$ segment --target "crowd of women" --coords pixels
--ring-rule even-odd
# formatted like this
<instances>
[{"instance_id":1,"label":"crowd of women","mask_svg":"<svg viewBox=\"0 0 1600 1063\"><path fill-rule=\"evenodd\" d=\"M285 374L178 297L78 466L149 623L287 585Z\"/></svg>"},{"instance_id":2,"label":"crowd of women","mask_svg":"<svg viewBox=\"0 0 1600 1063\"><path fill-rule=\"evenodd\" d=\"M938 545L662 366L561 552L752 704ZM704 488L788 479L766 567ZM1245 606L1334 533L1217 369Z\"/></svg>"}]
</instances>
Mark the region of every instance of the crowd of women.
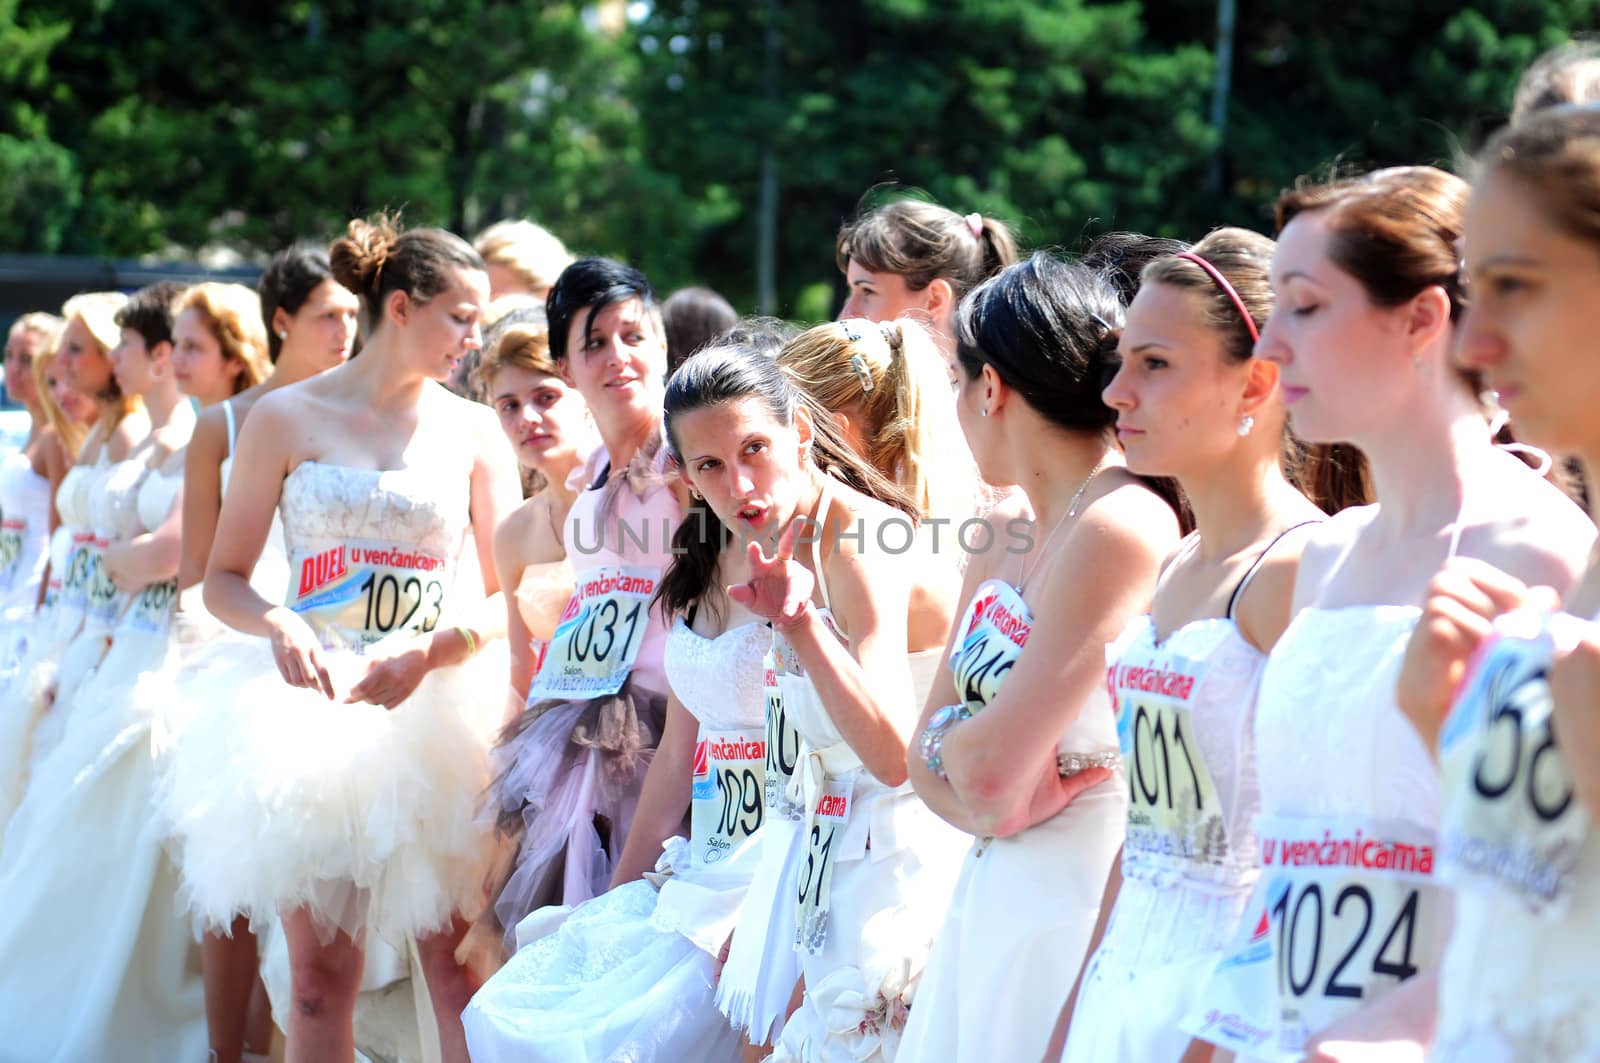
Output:
<instances>
[{"instance_id":1,"label":"crowd of women","mask_svg":"<svg viewBox=\"0 0 1600 1063\"><path fill-rule=\"evenodd\" d=\"M256 290L216 283L84 294L11 327L4 380L34 417L27 445L0 464L0 1060L256 1060L282 1029L288 1059L747 1061L1600 1060L1600 1000L1589 968L1600 933L1600 631L1600 571L1585 485L1600 467L1600 372L1587 305L1600 276L1600 59L1564 49L1529 71L1512 122L1482 149L1469 181L1426 165L1302 183L1276 200L1275 236L1221 227L1194 243L1110 233L1076 257L1020 253L1002 222L909 199L861 213L835 240L849 295L839 320L803 330L734 313L703 289L666 300L630 265L569 254L531 222L500 224L477 239L359 219L327 249L300 245L274 257Z\"/></svg>"}]
</instances>

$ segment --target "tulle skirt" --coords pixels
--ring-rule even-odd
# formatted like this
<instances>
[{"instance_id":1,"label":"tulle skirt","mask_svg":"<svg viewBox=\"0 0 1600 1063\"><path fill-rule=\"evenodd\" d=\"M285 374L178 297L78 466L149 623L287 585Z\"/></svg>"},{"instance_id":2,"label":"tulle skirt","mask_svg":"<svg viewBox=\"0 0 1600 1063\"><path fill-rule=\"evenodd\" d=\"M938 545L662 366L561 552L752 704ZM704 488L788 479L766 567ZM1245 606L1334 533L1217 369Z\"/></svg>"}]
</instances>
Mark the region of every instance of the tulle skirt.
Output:
<instances>
[{"instance_id":1,"label":"tulle skirt","mask_svg":"<svg viewBox=\"0 0 1600 1063\"><path fill-rule=\"evenodd\" d=\"M473 1063L599 1063L621 1059L630 1063L737 1062L742 1041L714 1006L714 958L685 935L660 929L656 916L662 900L651 881L635 881L592 899L559 922L557 912L540 913L546 933L523 947L475 996L462 1017ZM681 875L688 864L687 845L673 838L661 866Z\"/></svg>"},{"instance_id":2,"label":"tulle skirt","mask_svg":"<svg viewBox=\"0 0 1600 1063\"><path fill-rule=\"evenodd\" d=\"M163 848L161 832L150 816L155 774L145 741L152 712L166 691L160 668L164 636L148 634L121 637L98 669L84 681L72 703L56 706L63 724L59 742L37 760L24 797L8 827L0 856L0 953L0 1028L6 1035L0 1053L7 1059L74 1061L90 1059L199 1059L207 1047L198 959L187 924L174 904L178 878Z\"/></svg>"},{"instance_id":3,"label":"tulle skirt","mask_svg":"<svg viewBox=\"0 0 1600 1063\"><path fill-rule=\"evenodd\" d=\"M62 651L80 628L84 611L59 605L35 615L30 624L26 648L4 686L0 688L0 827L6 823L21 800L36 753L54 743L60 732L59 721L53 721L45 737L39 734L48 715Z\"/></svg>"},{"instance_id":4,"label":"tulle skirt","mask_svg":"<svg viewBox=\"0 0 1600 1063\"><path fill-rule=\"evenodd\" d=\"M340 930L355 937L366 926L393 944L442 929L455 912L480 910L489 841L475 821L478 799L489 777L488 744L499 715L507 661L503 642L492 643L468 662L431 671L408 699L392 711L370 704L344 704L342 697L364 671L363 659L345 651L327 656L339 699L285 685L272 664L268 642L259 640L225 660L212 660L186 677L186 715L174 724L179 736L166 756L159 811L181 864L184 899L206 927L224 929L241 913L251 919L306 907L327 940Z\"/></svg>"},{"instance_id":5,"label":"tulle skirt","mask_svg":"<svg viewBox=\"0 0 1600 1063\"><path fill-rule=\"evenodd\" d=\"M495 898L494 913L509 942L510 931L531 912L552 905L575 906L605 891L631 826L646 768L657 744L665 718L665 697L629 682L614 696L584 701L546 701L531 706L506 728L492 754L494 780L485 798L485 814L516 849L515 865Z\"/></svg>"}]
</instances>

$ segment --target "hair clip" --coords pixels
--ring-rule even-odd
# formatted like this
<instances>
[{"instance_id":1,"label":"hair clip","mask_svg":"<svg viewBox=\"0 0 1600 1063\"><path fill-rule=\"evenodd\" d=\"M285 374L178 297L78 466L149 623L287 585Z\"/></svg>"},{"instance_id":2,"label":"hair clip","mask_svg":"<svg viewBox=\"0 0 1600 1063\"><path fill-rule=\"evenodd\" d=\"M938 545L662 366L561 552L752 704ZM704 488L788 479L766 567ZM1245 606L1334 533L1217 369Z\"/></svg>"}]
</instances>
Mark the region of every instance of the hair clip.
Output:
<instances>
[{"instance_id":1,"label":"hair clip","mask_svg":"<svg viewBox=\"0 0 1600 1063\"><path fill-rule=\"evenodd\" d=\"M1114 326L1100 315L1091 311L1090 314L1091 319L1101 327L1106 332L1114 331Z\"/></svg>"},{"instance_id":2,"label":"hair clip","mask_svg":"<svg viewBox=\"0 0 1600 1063\"><path fill-rule=\"evenodd\" d=\"M850 357L850 364L860 379L864 393L870 393L876 387L866 360L858 353L852 353Z\"/></svg>"},{"instance_id":3,"label":"hair clip","mask_svg":"<svg viewBox=\"0 0 1600 1063\"><path fill-rule=\"evenodd\" d=\"M982 215L976 211L967 215L963 219L974 238L981 239L983 231L983 222Z\"/></svg>"},{"instance_id":4,"label":"hair clip","mask_svg":"<svg viewBox=\"0 0 1600 1063\"><path fill-rule=\"evenodd\" d=\"M847 341L853 344L858 342L863 338L863 334L859 329L855 323L855 319L845 319L838 322Z\"/></svg>"}]
</instances>

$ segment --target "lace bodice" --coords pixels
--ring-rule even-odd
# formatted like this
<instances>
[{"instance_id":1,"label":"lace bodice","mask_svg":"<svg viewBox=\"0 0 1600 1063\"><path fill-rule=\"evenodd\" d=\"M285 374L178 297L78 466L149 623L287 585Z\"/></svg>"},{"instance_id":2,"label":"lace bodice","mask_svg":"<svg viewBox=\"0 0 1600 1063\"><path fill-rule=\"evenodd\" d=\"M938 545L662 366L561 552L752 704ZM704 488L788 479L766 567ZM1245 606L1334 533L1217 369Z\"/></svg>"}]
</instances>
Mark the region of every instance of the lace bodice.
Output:
<instances>
[{"instance_id":1,"label":"lace bodice","mask_svg":"<svg viewBox=\"0 0 1600 1063\"><path fill-rule=\"evenodd\" d=\"M667 638L664 662L667 678L679 701L694 715L704 729L719 731L758 729L764 726L763 658L771 639L766 625L752 621L710 639L695 632L680 619L675 622Z\"/></svg>"},{"instance_id":2,"label":"lace bodice","mask_svg":"<svg viewBox=\"0 0 1600 1063\"><path fill-rule=\"evenodd\" d=\"M1255 732L1262 810L1266 815L1301 817L1367 817L1408 821L1430 830L1438 829L1441 813L1440 776L1435 763L1395 701L1395 685L1405 648L1421 611L1413 606L1380 605L1305 609L1298 613L1278 642L1263 672Z\"/></svg>"},{"instance_id":3,"label":"lace bodice","mask_svg":"<svg viewBox=\"0 0 1600 1063\"><path fill-rule=\"evenodd\" d=\"M1206 868L1124 847L1123 876L1165 882L1198 875L1209 881L1235 882L1255 872L1256 842L1252 823L1260 807L1254 733L1257 697L1267 657L1244 639L1233 621L1219 616L1187 623L1158 643L1153 619L1147 614L1135 618L1107 651L1115 686L1119 675L1182 675L1196 678L1185 702L1193 723L1193 735L1187 735L1216 790L1221 816L1205 824L1210 831L1220 828L1222 853Z\"/></svg>"},{"instance_id":4,"label":"lace bodice","mask_svg":"<svg viewBox=\"0 0 1600 1063\"><path fill-rule=\"evenodd\" d=\"M295 468L283 482L280 506L286 545L291 554L339 542L354 540L405 544L453 561L460 552L469 524L469 484L465 478L417 468L379 471L306 461Z\"/></svg>"}]
</instances>

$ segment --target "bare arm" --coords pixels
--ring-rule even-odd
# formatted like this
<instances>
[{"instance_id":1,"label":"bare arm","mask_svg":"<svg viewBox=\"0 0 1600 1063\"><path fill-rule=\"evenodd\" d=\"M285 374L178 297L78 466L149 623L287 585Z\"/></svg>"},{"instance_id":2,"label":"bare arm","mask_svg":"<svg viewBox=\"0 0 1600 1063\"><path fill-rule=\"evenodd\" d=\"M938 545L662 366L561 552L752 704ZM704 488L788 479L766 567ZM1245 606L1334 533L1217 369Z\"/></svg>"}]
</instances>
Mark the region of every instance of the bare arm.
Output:
<instances>
[{"instance_id":1,"label":"bare arm","mask_svg":"<svg viewBox=\"0 0 1600 1063\"><path fill-rule=\"evenodd\" d=\"M179 566L179 588L192 587L203 578L217 528L222 501L221 464L226 458L226 427L219 408L202 413L185 454L184 484L181 509L182 535L182 555Z\"/></svg>"},{"instance_id":2,"label":"bare arm","mask_svg":"<svg viewBox=\"0 0 1600 1063\"><path fill-rule=\"evenodd\" d=\"M178 576L182 551L182 492L180 487L178 500L161 525L154 531L141 534L125 542L112 543L105 552L104 561L108 574L119 589L130 593Z\"/></svg>"},{"instance_id":3,"label":"bare arm","mask_svg":"<svg viewBox=\"0 0 1600 1063\"><path fill-rule=\"evenodd\" d=\"M661 737L643 782L634 821L610 883L611 888L636 880L655 866L663 843L677 831L690 805L694 752L698 734L698 720L669 692L667 713Z\"/></svg>"},{"instance_id":4,"label":"bare arm","mask_svg":"<svg viewBox=\"0 0 1600 1063\"><path fill-rule=\"evenodd\" d=\"M1054 790L1056 746L1085 703L1105 681L1104 648L1136 614L1147 608L1160 564L1178 540L1176 521L1163 502L1141 487L1125 485L1090 507L1080 518L1081 525L1036 578L1041 579L1032 634L995 701L977 715L951 728L940 751L948 779L919 772L923 784L936 792L947 788L963 809L968 829L983 836L1009 836L1057 813L1077 792L1062 785Z\"/></svg>"}]
</instances>

